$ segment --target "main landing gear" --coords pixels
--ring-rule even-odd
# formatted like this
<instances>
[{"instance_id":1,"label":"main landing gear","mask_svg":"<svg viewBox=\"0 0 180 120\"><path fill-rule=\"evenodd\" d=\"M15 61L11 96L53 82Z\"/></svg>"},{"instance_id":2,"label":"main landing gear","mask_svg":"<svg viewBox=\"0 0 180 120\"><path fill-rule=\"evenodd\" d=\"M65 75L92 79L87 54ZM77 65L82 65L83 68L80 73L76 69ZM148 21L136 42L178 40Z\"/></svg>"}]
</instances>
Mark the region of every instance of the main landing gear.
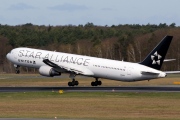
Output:
<instances>
[{"instance_id":1,"label":"main landing gear","mask_svg":"<svg viewBox=\"0 0 180 120\"><path fill-rule=\"evenodd\" d=\"M72 79L72 82L68 82L68 86L78 86L79 84L79 82L75 80L75 78L76 74L72 73L71 73L69 77Z\"/></svg>"},{"instance_id":2,"label":"main landing gear","mask_svg":"<svg viewBox=\"0 0 180 120\"><path fill-rule=\"evenodd\" d=\"M76 74L74 73L70 73L69 79L70 77L72 80L72 82L68 82L68 86L78 86L79 84L79 82L75 80L75 78ZM94 78L96 79L93 83L92 81L91 84L93 86L98 86L102 85L102 82L98 80L98 78Z\"/></svg>"},{"instance_id":3,"label":"main landing gear","mask_svg":"<svg viewBox=\"0 0 180 120\"><path fill-rule=\"evenodd\" d=\"M100 85L98 86L102 85L102 82L97 79L99 78L94 78L97 80L95 82L91 82L91 86L97 86Z\"/></svg>"},{"instance_id":4,"label":"main landing gear","mask_svg":"<svg viewBox=\"0 0 180 120\"><path fill-rule=\"evenodd\" d=\"M21 66L14 64L15 69L15 73L18 74L20 73L19 67Z\"/></svg>"},{"instance_id":5,"label":"main landing gear","mask_svg":"<svg viewBox=\"0 0 180 120\"><path fill-rule=\"evenodd\" d=\"M72 82L68 82L68 86L78 86L79 82L74 79L73 78Z\"/></svg>"}]
</instances>

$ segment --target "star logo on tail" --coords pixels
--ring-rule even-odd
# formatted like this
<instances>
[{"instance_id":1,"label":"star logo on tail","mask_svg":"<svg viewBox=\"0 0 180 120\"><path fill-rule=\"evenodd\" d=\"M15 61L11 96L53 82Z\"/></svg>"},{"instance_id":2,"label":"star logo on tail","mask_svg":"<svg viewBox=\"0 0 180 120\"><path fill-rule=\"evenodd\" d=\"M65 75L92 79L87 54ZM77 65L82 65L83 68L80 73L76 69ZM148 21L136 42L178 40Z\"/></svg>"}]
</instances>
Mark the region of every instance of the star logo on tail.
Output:
<instances>
[{"instance_id":1,"label":"star logo on tail","mask_svg":"<svg viewBox=\"0 0 180 120\"><path fill-rule=\"evenodd\" d=\"M157 64L160 65L160 61L162 57L162 56L157 53L157 51L153 54L155 55L151 55L151 58L153 62L152 63L153 65Z\"/></svg>"}]
</instances>

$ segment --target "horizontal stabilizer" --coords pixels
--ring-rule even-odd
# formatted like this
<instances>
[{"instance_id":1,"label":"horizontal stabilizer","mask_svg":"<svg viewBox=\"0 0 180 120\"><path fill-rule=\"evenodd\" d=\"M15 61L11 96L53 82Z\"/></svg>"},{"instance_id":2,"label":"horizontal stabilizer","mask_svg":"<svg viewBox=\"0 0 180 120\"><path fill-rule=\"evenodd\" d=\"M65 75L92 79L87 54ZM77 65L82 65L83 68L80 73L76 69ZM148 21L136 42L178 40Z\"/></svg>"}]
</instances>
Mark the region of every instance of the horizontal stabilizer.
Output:
<instances>
[{"instance_id":1,"label":"horizontal stabilizer","mask_svg":"<svg viewBox=\"0 0 180 120\"><path fill-rule=\"evenodd\" d=\"M165 59L164 62L175 61L177 59Z\"/></svg>"},{"instance_id":2,"label":"horizontal stabilizer","mask_svg":"<svg viewBox=\"0 0 180 120\"><path fill-rule=\"evenodd\" d=\"M167 74L179 74L180 72L180 71L163 71Z\"/></svg>"},{"instance_id":3,"label":"horizontal stabilizer","mask_svg":"<svg viewBox=\"0 0 180 120\"><path fill-rule=\"evenodd\" d=\"M146 71L142 71L141 74L144 75L159 75L159 73L151 72Z\"/></svg>"}]
</instances>

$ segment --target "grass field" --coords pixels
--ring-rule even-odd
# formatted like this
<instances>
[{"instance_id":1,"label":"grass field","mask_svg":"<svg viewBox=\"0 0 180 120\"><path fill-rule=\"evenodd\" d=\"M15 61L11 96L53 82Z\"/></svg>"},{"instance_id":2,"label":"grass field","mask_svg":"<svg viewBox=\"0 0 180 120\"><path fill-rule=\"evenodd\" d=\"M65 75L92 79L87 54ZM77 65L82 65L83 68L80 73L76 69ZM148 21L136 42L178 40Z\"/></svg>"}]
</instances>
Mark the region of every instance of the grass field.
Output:
<instances>
[{"instance_id":1,"label":"grass field","mask_svg":"<svg viewBox=\"0 0 180 120\"><path fill-rule=\"evenodd\" d=\"M172 120L180 120L180 93L142 93L138 93L102 92L67 92L65 91L62 95L57 92L44 92L8 93L0 93L0 118L52 118L77 119L86 119L109 120ZM38 75L27 75L19 74L21 75L9 74L2 74L0 77L0 87L10 86L14 87L15 86L66 86L69 79L67 75L61 77L51 78L45 78ZM173 85L174 82L180 82L180 75L173 75L166 78L155 80L149 81L144 81L131 83L127 83L102 79L103 86L143 86ZM80 83L80 86L90 86L90 82L95 79L82 77L77 77Z\"/></svg>"},{"instance_id":2,"label":"grass field","mask_svg":"<svg viewBox=\"0 0 180 120\"><path fill-rule=\"evenodd\" d=\"M54 92L29 92L27 93L0 93L0 117L3 118L53 118L58 117L56 118L75 119L98 119L102 120L106 119L113 120L140 120L138 119L147 120L151 120L162 119L171 120L180 119L180 93L114 93L96 92L98 93L92 92L93 93L87 92L69 92L61 94Z\"/></svg>"}]
</instances>

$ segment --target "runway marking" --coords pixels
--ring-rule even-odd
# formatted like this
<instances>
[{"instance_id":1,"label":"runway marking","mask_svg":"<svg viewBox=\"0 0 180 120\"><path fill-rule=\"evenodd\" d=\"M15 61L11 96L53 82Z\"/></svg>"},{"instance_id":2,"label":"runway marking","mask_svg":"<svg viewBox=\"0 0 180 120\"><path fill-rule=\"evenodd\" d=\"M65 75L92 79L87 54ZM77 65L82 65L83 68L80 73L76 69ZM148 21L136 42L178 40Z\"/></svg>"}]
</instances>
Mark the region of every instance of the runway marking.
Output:
<instances>
[{"instance_id":1,"label":"runway marking","mask_svg":"<svg viewBox=\"0 0 180 120\"><path fill-rule=\"evenodd\" d=\"M84 92L180 92L180 87L178 86L158 86L160 87L154 86L141 86L139 87L133 86L129 87L0 87L0 92L21 92L44 91L60 92L60 90L62 90L61 92L67 91L72 92L79 92L77 91L81 92L83 91Z\"/></svg>"},{"instance_id":2,"label":"runway marking","mask_svg":"<svg viewBox=\"0 0 180 120\"><path fill-rule=\"evenodd\" d=\"M174 82L174 84L179 85L180 85L180 82Z\"/></svg>"},{"instance_id":3,"label":"runway marking","mask_svg":"<svg viewBox=\"0 0 180 120\"><path fill-rule=\"evenodd\" d=\"M59 93L62 94L65 92L63 90L59 90Z\"/></svg>"}]
</instances>

